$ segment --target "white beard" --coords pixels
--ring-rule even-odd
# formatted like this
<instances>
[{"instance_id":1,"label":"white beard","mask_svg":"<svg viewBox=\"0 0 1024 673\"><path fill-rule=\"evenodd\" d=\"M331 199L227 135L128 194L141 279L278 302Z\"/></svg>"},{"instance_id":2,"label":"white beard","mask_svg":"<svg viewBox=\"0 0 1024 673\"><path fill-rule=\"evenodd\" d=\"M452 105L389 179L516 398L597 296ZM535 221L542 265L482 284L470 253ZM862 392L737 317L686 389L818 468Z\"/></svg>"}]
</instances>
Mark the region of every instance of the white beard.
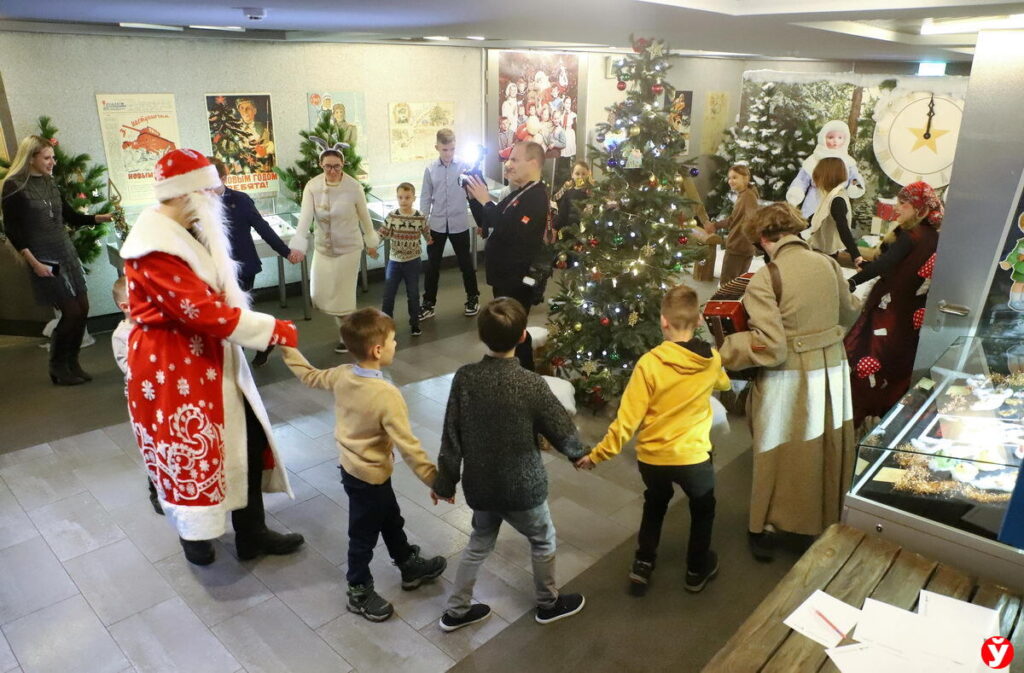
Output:
<instances>
[{"instance_id":1,"label":"white beard","mask_svg":"<svg viewBox=\"0 0 1024 673\"><path fill-rule=\"evenodd\" d=\"M187 204L183 212L186 222L192 222L192 230L201 244L208 250L215 263L218 279L229 305L236 308L249 309L251 302L250 296L239 287L237 280L237 271L239 266L232 256L230 240L227 234L226 218L223 203L219 197L203 192L193 192L187 195Z\"/></svg>"}]
</instances>

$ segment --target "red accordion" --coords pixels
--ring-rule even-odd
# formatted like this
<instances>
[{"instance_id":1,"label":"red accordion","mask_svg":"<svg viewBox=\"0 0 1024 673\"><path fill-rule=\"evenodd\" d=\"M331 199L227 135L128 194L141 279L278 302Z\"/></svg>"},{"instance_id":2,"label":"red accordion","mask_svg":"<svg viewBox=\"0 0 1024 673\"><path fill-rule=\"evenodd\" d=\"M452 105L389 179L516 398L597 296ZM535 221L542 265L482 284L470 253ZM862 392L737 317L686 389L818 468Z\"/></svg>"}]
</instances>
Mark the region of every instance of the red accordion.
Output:
<instances>
[{"instance_id":1,"label":"red accordion","mask_svg":"<svg viewBox=\"0 0 1024 673\"><path fill-rule=\"evenodd\" d=\"M715 339L716 347L720 348L726 336L734 333L748 331L748 317L741 300L754 273L746 273L730 281L721 287L712 296L703 308L703 317L710 331Z\"/></svg>"}]
</instances>

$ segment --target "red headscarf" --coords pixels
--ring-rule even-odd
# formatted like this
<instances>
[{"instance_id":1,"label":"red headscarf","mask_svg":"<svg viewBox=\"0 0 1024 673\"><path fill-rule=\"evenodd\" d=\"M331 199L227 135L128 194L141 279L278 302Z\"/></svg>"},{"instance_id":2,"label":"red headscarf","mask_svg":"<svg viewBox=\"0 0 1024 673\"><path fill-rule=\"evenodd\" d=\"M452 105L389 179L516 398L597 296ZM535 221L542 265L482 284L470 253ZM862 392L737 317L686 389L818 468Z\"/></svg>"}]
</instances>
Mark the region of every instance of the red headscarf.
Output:
<instances>
[{"instance_id":1,"label":"red headscarf","mask_svg":"<svg viewBox=\"0 0 1024 673\"><path fill-rule=\"evenodd\" d=\"M944 214L943 204L931 186L924 182L918 181L906 185L897 196L898 200L911 204L919 216L923 214L924 220L937 229L941 226Z\"/></svg>"}]
</instances>

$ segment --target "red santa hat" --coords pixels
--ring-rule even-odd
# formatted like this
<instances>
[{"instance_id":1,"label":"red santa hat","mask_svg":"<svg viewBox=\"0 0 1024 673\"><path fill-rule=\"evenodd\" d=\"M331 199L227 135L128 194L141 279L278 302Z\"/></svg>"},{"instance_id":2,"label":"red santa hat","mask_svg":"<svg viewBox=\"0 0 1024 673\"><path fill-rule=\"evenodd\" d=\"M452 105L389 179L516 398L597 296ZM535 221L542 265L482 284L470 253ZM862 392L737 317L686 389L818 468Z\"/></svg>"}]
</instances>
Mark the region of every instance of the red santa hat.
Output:
<instances>
[{"instance_id":1,"label":"red santa hat","mask_svg":"<svg viewBox=\"0 0 1024 673\"><path fill-rule=\"evenodd\" d=\"M158 200L164 201L198 191L220 187L222 183L216 169L204 155L192 149L176 149L167 153L156 162L154 169L154 194Z\"/></svg>"}]
</instances>

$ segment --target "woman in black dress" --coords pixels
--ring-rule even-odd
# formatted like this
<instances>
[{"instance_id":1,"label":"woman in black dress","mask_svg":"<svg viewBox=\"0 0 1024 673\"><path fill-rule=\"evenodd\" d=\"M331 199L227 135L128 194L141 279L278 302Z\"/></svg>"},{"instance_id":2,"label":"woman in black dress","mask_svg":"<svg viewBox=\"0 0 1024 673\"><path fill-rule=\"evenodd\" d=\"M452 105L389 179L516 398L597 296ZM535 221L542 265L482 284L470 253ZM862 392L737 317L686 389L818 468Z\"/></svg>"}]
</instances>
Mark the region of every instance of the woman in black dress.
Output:
<instances>
[{"instance_id":1,"label":"woman in black dress","mask_svg":"<svg viewBox=\"0 0 1024 673\"><path fill-rule=\"evenodd\" d=\"M0 191L0 201L6 234L14 247L25 259L31 272L32 287L37 303L56 307L62 315L52 334L49 371L52 382L58 385L77 385L92 379L82 370L78 358L89 309L84 271L64 225L75 228L107 222L113 218L110 214L85 215L76 211L65 203L52 176L55 161L53 148L47 139L34 135L26 138L21 142Z\"/></svg>"}]
</instances>

